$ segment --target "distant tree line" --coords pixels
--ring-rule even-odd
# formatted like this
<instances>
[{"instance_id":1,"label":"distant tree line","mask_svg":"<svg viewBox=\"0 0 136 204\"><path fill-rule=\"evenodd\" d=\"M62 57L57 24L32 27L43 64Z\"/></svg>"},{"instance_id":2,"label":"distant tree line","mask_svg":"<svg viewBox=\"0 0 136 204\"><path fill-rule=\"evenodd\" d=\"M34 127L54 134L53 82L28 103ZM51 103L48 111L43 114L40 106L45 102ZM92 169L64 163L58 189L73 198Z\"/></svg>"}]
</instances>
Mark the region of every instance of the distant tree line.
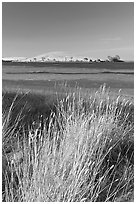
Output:
<instances>
[{"instance_id":1,"label":"distant tree line","mask_svg":"<svg viewBox=\"0 0 136 204\"><path fill-rule=\"evenodd\" d=\"M113 56L110 56L106 57L109 59L105 60L97 59L93 61L93 60L86 57L85 56L83 60L87 62L123 62L125 61L121 60L119 55L116 55L112 57Z\"/></svg>"},{"instance_id":2,"label":"distant tree line","mask_svg":"<svg viewBox=\"0 0 136 204\"><path fill-rule=\"evenodd\" d=\"M91 63L96 62L100 63L101 62L123 62L125 61L121 60L119 55L114 55L116 56L111 57L113 56L108 56L106 60L102 60L99 58L95 60L93 60L90 58L85 57L82 59L75 59L72 57L70 57L68 61L67 61L67 60L66 56L65 59L62 61L59 62L66 62L70 61L68 62L86 62ZM39 61L40 62L55 62L59 61L58 62L60 61L56 59L55 58L51 60L50 59L49 57L47 58L43 56ZM13 60L3 60L2 58L2 62L4 63L9 62L13 63L11 62L22 62L18 60L15 61ZM38 62L37 58L35 56L32 60L31 58L29 62ZM25 61L21 61L23 62L25 62Z\"/></svg>"},{"instance_id":3,"label":"distant tree line","mask_svg":"<svg viewBox=\"0 0 136 204\"><path fill-rule=\"evenodd\" d=\"M114 57L109 56L107 57L110 62L123 62L123 60L121 60L119 55L115 55Z\"/></svg>"}]
</instances>

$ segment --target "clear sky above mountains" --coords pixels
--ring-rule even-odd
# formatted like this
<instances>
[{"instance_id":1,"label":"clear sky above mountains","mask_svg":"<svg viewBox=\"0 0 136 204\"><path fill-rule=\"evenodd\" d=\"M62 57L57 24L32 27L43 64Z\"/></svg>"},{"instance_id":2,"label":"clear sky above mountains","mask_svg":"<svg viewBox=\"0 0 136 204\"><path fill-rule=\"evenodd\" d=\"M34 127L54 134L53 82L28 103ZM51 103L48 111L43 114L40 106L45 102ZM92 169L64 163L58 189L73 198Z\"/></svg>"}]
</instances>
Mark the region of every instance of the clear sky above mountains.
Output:
<instances>
[{"instance_id":1,"label":"clear sky above mountains","mask_svg":"<svg viewBox=\"0 0 136 204\"><path fill-rule=\"evenodd\" d=\"M129 2L109 2L101 3L93 2L84 3L78 2L76 3L72 2L66 3L59 2L53 3L41 2L37 3L19 2L21 3L13 2L4 2L2 5L2 57L8 57L15 56L30 57L42 54L48 52L63 52L69 53L72 55L81 55L89 57L106 59L108 55L114 55L118 54L123 60L133 60L134 56L134 3Z\"/></svg>"}]
</instances>

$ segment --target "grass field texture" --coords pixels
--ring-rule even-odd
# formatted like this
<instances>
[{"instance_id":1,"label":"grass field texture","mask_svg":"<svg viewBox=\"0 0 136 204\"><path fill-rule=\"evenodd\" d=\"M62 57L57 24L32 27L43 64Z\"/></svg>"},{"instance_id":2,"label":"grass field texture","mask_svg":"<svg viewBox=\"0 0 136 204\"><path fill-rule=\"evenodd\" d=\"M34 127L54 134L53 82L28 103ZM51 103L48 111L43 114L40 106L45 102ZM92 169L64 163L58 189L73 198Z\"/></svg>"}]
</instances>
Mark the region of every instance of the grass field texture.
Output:
<instances>
[{"instance_id":1,"label":"grass field texture","mask_svg":"<svg viewBox=\"0 0 136 204\"><path fill-rule=\"evenodd\" d=\"M106 83L108 87L110 87L113 92L118 92L119 89L122 89L122 94L126 95L133 96L134 84L134 63L130 62L131 63L108 63L104 62L102 63L57 63L59 64L51 63L43 63L39 64L35 63L29 65L3 65L2 72L3 85L3 89L8 91L12 90L13 91L18 91L18 89L27 91L29 90L35 92L44 92L49 93L49 92L53 93L55 91L59 92L59 87L56 91L54 88L56 84L67 83L71 87L75 87L76 85L85 89L91 89L91 91L94 89L98 89L102 84Z\"/></svg>"},{"instance_id":2,"label":"grass field texture","mask_svg":"<svg viewBox=\"0 0 136 204\"><path fill-rule=\"evenodd\" d=\"M26 202L68 202L125 201L129 202L134 201L134 108L133 101L119 94L114 95L106 86L101 86L97 91L82 93L80 88L71 89L67 89L63 86L63 94L50 94L46 95L26 92L18 93L9 91L3 92L3 135L2 142L3 152L2 179L3 201L17 202L21 201Z\"/></svg>"}]
</instances>

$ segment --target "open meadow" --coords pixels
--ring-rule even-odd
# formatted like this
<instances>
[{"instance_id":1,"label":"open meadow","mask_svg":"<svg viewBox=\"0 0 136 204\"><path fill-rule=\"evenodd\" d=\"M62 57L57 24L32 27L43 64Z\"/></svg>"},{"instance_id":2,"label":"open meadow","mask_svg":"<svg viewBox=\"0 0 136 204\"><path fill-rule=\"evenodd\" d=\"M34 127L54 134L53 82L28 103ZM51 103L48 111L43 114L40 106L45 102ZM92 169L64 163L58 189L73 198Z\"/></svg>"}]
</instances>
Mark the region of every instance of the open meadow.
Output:
<instances>
[{"instance_id":1,"label":"open meadow","mask_svg":"<svg viewBox=\"0 0 136 204\"><path fill-rule=\"evenodd\" d=\"M64 63L56 64L48 64L40 66L32 64L28 65L14 65L3 65L2 70L2 123L3 128L2 145L2 200L8 202L96 202L121 201L134 202L134 98L134 63L104 63L68 64Z\"/></svg>"},{"instance_id":2,"label":"open meadow","mask_svg":"<svg viewBox=\"0 0 136 204\"><path fill-rule=\"evenodd\" d=\"M62 63L58 64L52 63L44 64L40 63L36 65L32 64L28 65L27 64L21 65L3 65L2 73L3 83L3 89L10 90L15 90L22 89L20 90L41 91L54 91L56 84L67 83L71 87L79 86L79 87L92 90L97 89L103 84L106 83L109 88L115 92L122 88L122 94L129 95L133 96L134 82L134 62L126 63L107 63L80 63L76 64L72 63Z\"/></svg>"}]
</instances>

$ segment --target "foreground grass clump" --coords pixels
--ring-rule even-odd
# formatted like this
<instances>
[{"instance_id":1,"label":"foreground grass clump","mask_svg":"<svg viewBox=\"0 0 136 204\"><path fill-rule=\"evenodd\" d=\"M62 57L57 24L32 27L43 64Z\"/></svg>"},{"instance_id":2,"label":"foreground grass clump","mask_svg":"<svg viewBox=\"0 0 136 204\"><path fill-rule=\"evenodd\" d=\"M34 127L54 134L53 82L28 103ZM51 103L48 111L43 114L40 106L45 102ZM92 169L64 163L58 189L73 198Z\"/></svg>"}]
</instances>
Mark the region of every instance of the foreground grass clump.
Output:
<instances>
[{"instance_id":1,"label":"foreground grass clump","mask_svg":"<svg viewBox=\"0 0 136 204\"><path fill-rule=\"evenodd\" d=\"M118 201L133 201L134 181L133 169L134 163L133 152L134 154L134 109L133 104L129 101L120 99L120 95L115 98L109 98L109 92L102 86L96 93L85 98L81 97L80 93L70 93L64 98L59 101L48 117L48 120L38 120L37 126L28 125L27 131L20 127L19 131L10 130L10 125L6 124L10 121L11 108L10 112L3 116L3 200L7 201L42 202L75 202ZM6 145L12 137L16 138L15 142L15 146L11 152L6 152ZM17 119L14 126L17 127Z\"/></svg>"}]
</instances>

